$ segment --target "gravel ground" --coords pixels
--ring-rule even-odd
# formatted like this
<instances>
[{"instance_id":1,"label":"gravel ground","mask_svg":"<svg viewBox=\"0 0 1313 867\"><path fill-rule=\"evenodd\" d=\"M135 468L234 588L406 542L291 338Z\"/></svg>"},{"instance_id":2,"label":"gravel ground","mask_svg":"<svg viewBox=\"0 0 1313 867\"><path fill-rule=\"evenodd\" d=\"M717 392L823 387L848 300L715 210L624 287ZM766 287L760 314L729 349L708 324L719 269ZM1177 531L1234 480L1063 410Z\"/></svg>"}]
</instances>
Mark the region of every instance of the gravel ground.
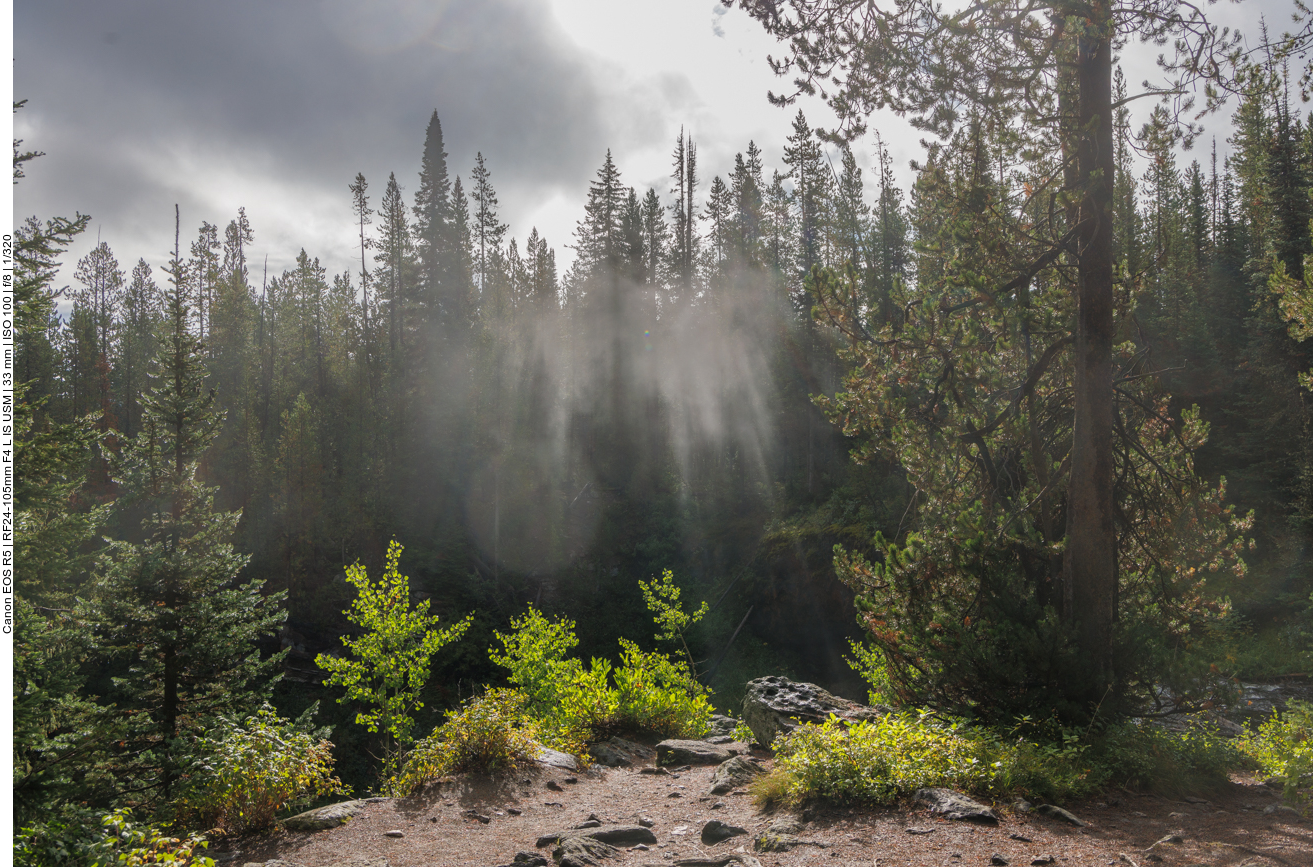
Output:
<instances>
[{"instance_id":1,"label":"gravel ground","mask_svg":"<svg viewBox=\"0 0 1313 867\"><path fill-rule=\"evenodd\" d=\"M1236 776L1225 790L1181 801L1119 791L1088 801L1064 805L1089 825L1082 829L996 804L1002 819L996 828L942 820L914 808L819 808L805 811L799 838L812 842L784 852L754 852L754 838L784 814L759 811L744 791L714 797L707 793L713 768L695 768L672 774L640 773L638 769L596 769L578 773L537 766L501 778L465 777L436 784L417 797L370 803L359 817L338 828L314 833L285 832L224 842L211 853L231 866L277 859L308 867L322 867L353 858L385 859L390 867L491 867L510 863L518 851L550 856L551 848L534 849L537 837L568 829L594 816L604 824L636 824L640 818L652 821L657 844L622 851L605 865L672 865L680 859L712 859L735 852L753 855L764 867L930 865L990 865L995 855L1011 865L1028 865L1050 855L1058 865L1301 865L1313 867L1313 824L1288 814L1264 814L1264 808L1280 803L1276 794L1247 776ZM750 832L710 847L700 843L700 829L713 818ZM1154 843L1169 835L1179 835L1183 842Z\"/></svg>"}]
</instances>

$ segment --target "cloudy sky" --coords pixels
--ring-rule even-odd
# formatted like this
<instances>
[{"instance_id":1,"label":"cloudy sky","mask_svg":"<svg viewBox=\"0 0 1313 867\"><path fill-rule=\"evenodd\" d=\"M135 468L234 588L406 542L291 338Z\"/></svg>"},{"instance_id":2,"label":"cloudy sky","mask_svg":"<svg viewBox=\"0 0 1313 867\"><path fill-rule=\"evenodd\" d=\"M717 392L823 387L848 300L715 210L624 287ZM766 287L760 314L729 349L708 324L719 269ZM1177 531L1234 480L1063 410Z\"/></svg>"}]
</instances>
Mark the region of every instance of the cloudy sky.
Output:
<instances>
[{"instance_id":1,"label":"cloudy sky","mask_svg":"<svg viewBox=\"0 0 1313 867\"><path fill-rule=\"evenodd\" d=\"M425 127L435 108L441 118L452 173L467 177L477 151L485 155L510 233L522 240L536 225L564 261L589 183L609 147L626 183L666 195L672 147L682 125L697 139L703 178L725 173L751 139L764 149L768 168L776 166L795 110L770 107L765 92L783 87L765 64L775 45L746 15L709 0L226 0L17 0L14 4L14 98L30 100L14 120L16 136L48 155L28 165L27 178L14 189L14 218L91 213L92 231L67 257L74 262L99 236L110 244L127 271L139 256L162 265L172 244L173 204L181 206L185 245L203 219L224 226L243 205L256 232L255 262L267 255L270 274L278 274L303 247L335 273L348 269L358 253L347 185L362 171L376 203L392 171L410 198L415 190ZM877 121L901 168L920 151L905 125L893 118ZM821 103L799 103L815 126L832 118ZM859 163L871 164L873 144L858 147ZM1253 19L1223 6L1224 17Z\"/></svg>"}]
</instances>

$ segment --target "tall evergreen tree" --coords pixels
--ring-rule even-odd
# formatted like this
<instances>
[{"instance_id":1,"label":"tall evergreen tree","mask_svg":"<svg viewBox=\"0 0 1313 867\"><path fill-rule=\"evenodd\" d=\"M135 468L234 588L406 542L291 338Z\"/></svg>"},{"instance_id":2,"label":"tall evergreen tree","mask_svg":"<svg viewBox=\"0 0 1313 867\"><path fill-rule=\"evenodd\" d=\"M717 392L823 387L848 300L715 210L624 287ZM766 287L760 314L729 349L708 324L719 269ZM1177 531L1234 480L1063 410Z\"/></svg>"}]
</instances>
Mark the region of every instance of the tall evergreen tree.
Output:
<instances>
[{"instance_id":1,"label":"tall evergreen tree","mask_svg":"<svg viewBox=\"0 0 1313 867\"><path fill-rule=\"evenodd\" d=\"M430 307L429 314L435 321L449 323L466 315L460 297L451 297L458 291L452 284L457 237L453 233L453 220L450 183L447 168L447 160L440 121L436 109L431 116L426 132L418 189L415 196L414 214L415 249L418 262L418 275L423 301Z\"/></svg>"},{"instance_id":2,"label":"tall evergreen tree","mask_svg":"<svg viewBox=\"0 0 1313 867\"><path fill-rule=\"evenodd\" d=\"M472 188L469 196L473 204L471 231L473 251L473 273L475 285L481 297L486 292L491 274L490 260L494 253L499 252L508 226L499 221L497 196L490 181L490 173L481 152L476 155L476 164L471 174Z\"/></svg>"},{"instance_id":3,"label":"tall evergreen tree","mask_svg":"<svg viewBox=\"0 0 1313 867\"><path fill-rule=\"evenodd\" d=\"M131 734L124 743L120 758L126 763L122 790L169 796L179 771L178 736L217 714L233 712L259 703L263 686L281 657L262 660L254 640L272 633L283 619L280 596L264 597L261 581L238 582L247 559L229 544L239 516L213 509L214 490L199 479L198 464L216 434L221 420L214 412L214 393L206 388L201 342L193 330L179 249L175 241L166 300L166 325L147 397L141 433L125 446L114 467L124 493L118 506L141 515L139 529L128 538L109 543L93 604L93 620L101 643L124 662L124 674L114 680L120 708L130 715Z\"/></svg>"},{"instance_id":4,"label":"tall evergreen tree","mask_svg":"<svg viewBox=\"0 0 1313 867\"><path fill-rule=\"evenodd\" d=\"M691 137L681 129L674 154L674 170L672 174L674 200L671 205L673 238L670 250L670 277L673 291L677 299L684 300L691 298L695 278L698 255L697 214L695 199L697 176L696 147Z\"/></svg>"}]
</instances>

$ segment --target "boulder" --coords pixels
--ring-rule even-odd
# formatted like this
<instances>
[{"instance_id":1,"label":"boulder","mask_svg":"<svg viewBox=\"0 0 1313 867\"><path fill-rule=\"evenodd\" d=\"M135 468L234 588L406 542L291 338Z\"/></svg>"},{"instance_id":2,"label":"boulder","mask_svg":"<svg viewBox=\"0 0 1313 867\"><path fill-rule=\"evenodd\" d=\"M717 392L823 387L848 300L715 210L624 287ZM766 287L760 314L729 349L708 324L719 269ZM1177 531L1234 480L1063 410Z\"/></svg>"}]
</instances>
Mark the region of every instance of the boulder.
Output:
<instances>
[{"instance_id":1,"label":"boulder","mask_svg":"<svg viewBox=\"0 0 1313 867\"><path fill-rule=\"evenodd\" d=\"M656 744L657 765L671 766L684 765L707 765L720 764L731 758L735 753L728 747L710 744L705 741L693 740L669 739Z\"/></svg>"},{"instance_id":2,"label":"boulder","mask_svg":"<svg viewBox=\"0 0 1313 867\"><path fill-rule=\"evenodd\" d=\"M763 769L753 761L741 756L735 756L717 766L711 781L710 794L714 795L725 794L750 782L758 776L764 773Z\"/></svg>"},{"instance_id":3,"label":"boulder","mask_svg":"<svg viewBox=\"0 0 1313 867\"><path fill-rule=\"evenodd\" d=\"M374 858L355 857L331 863L328 867L389 867L389 862L382 858ZM282 859L274 859L264 862L246 862L242 867L303 867L299 863L286 861Z\"/></svg>"},{"instance_id":4,"label":"boulder","mask_svg":"<svg viewBox=\"0 0 1313 867\"><path fill-rule=\"evenodd\" d=\"M628 767L637 765L641 766L653 760L654 752L652 748L620 737L615 736L606 741L590 746L589 751L595 762L606 767Z\"/></svg>"},{"instance_id":5,"label":"boulder","mask_svg":"<svg viewBox=\"0 0 1313 867\"><path fill-rule=\"evenodd\" d=\"M579 836L572 836L560 840L552 855L559 867L595 867L603 859L619 856L619 851L616 847L589 837Z\"/></svg>"},{"instance_id":6,"label":"boulder","mask_svg":"<svg viewBox=\"0 0 1313 867\"><path fill-rule=\"evenodd\" d=\"M657 837L648 827L621 825L580 829L575 829L542 836L538 838L536 845L542 847L571 838L586 838L615 846L631 846L639 844L657 844Z\"/></svg>"},{"instance_id":7,"label":"boulder","mask_svg":"<svg viewBox=\"0 0 1313 867\"><path fill-rule=\"evenodd\" d=\"M710 820L703 826L700 837L703 844L708 846L713 845L737 836L745 835L749 832L743 828L726 824L718 820Z\"/></svg>"},{"instance_id":8,"label":"boulder","mask_svg":"<svg viewBox=\"0 0 1313 867\"><path fill-rule=\"evenodd\" d=\"M747 685L743 708L744 721L762 746L769 748L777 736L790 732L801 723L824 723L832 714L848 722L880 719L887 711L865 706L853 701L835 696L818 686L803 682L795 682L781 676L767 676L750 681Z\"/></svg>"},{"instance_id":9,"label":"boulder","mask_svg":"<svg viewBox=\"0 0 1313 867\"><path fill-rule=\"evenodd\" d=\"M329 829L344 824L359 814L365 808L365 802L361 800L351 800L314 809L293 816L283 821L283 826L289 831L317 831Z\"/></svg>"},{"instance_id":10,"label":"boulder","mask_svg":"<svg viewBox=\"0 0 1313 867\"><path fill-rule=\"evenodd\" d=\"M543 856L535 853L523 852L518 852L511 863L500 866L503 867L550 867L550 862Z\"/></svg>"},{"instance_id":11,"label":"boulder","mask_svg":"<svg viewBox=\"0 0 1313 867\"><path fill-rule=\"evenodd\" d=\"M732 864L738 864L744 867L762 867L761 862L749 855L741 853L728 853L723 855L712 857L703 857L684 859L677 859L673 862L675 867L727 867Z\"/></svg>"},{"instance_id":12,"label":"boulder","mask_svg":"<svg viewBox=\"0 0 1313 867\"><path fill-rule=\"evenodd\" d=\"M1287 821L1298 821L1303 818L1299 811L1289 806L1280 804L1274 804L1264 808L1263 814Z\"/></svg>"},{"instance_id":13,"label":"boulder","mask_svg":"<svg viewBox=\"0 0 1313 867\"><path fill-rule=\"evenodd\" d=\"M1034 807L1034 812L1041 815L1079 827L1083 827L1087 824L1065 809L1049 804L1042 804Z\"/></svg>"},{"instance_id":14,"label":"boulder","mask_svg":"<svg viewBox=\"0 0 1313 867\"><path fill-rule=\"evenodd\" d=\"M712 714L709 721L710 727L708 734L712 736L726 736L731 735L738 724L738 721L731 717L721 714Z\"/></svg>"},{"instance_id":15,"label":"boulder","mask_svg":"<svg viewBox=\"0 0 1313 867\"><path fill-rule=\"evenodd\" d=\"M535 757L536 762L549 766L572 771L578 770L578 766L574 756L558 751L543 747Z\"/></svg>"},{"instance_id":16,"label":"boulder","mask_svg":"<svg viewBox=\"0 0 1313 867\"><path fill-rule=\"evenodd\" d=\"M913 801L927 806L931 812L944 818L996 825L999 820L993 809L962 794L945 788L922 788L914 792Z\"/></svg>"},{"instance_id":17,"label":"boulder","mask_svg":"<svg viewBox=\"0 0 1313 867\"><path fill-rule=\"evenodd\" d=\"M797 817L789 816L783 816L772 823L767 829L754 840L754 850L764 852L785 852L797 846L808 845L820 845L803 839L796 836L803 830L803 823Z\"/></svg>"}]
</instances>

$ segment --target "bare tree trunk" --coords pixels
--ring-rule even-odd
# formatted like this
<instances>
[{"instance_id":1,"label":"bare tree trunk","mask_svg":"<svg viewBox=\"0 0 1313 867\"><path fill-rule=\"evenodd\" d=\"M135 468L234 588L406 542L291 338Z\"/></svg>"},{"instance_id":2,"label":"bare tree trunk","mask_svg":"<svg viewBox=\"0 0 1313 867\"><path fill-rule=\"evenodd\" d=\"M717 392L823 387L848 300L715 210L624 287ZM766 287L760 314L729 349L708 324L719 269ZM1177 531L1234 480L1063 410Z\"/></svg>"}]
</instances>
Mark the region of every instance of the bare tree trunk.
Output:
<instances>
[{"instance_id":1,"label":"bare tree trunk","mask_svg":"<svg viewBox=\"0 0 1313 867\"><path fill-rule=\"evenodd\" d=\"M1078 639L1090 665L1089 699L1099 702L1112 682L1112 641L1117 603L1117 559L1113 504L1113 464L1112 441L1114 407L1112 377L1114 259L1112 206L1115 163L1113 143L1111 33L1110 10L1105 1L1095 4L1093 16L1078 39L1076 64L1079 90L1078 143L1079 176L1083 184L1078 237L1078 295L1075 346L1074 417L1071 474L1068 493L1067 545L1064 566L1064 612L1077 629Z\"/></svg>"}]
</instances>

